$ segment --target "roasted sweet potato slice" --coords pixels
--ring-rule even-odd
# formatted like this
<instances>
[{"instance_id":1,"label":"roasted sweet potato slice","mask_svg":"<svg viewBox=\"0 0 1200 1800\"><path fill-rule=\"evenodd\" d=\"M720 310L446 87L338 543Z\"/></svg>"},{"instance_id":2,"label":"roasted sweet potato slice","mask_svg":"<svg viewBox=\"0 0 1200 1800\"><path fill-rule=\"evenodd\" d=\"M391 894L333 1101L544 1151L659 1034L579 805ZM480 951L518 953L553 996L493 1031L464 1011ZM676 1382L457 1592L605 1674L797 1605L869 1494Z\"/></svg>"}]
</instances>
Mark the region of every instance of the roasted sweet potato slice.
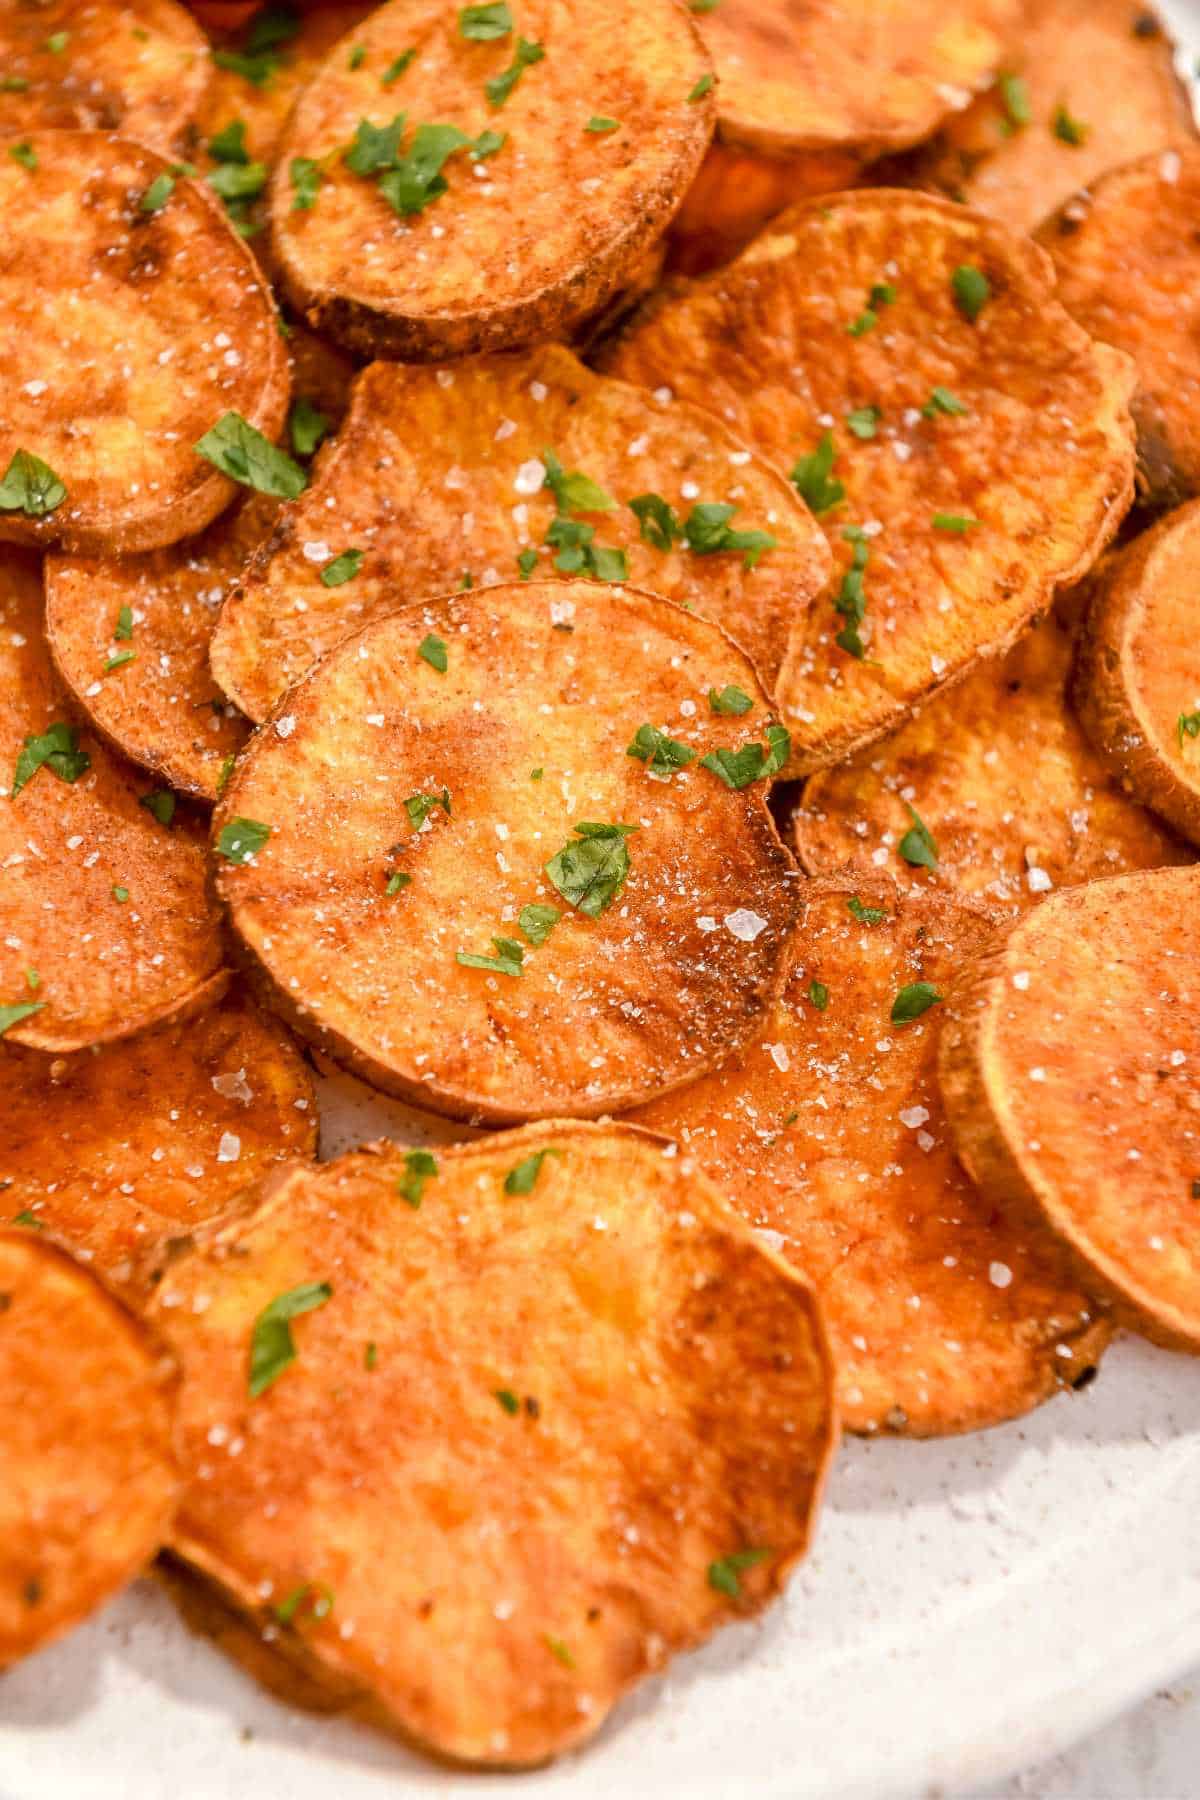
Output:
<instances>
[{"instance_id":1,"label":"roasted sweet potato slice","mask_svg":"<svg viewBox=\"0 0 1200 1800\"><path fill-rule=\"evenodd\" d=\"M638 389L592 374L562 347L550 346L523 355L474 359L439 370L377 363L359 376L349 417L303 500L288 510L248 579L224 606L212 646L213 669L222 688L251 718L263 719L285 690L346 634L401 603L464 586L514 580L525 567L547 577L575 554L553 542L567 514L623 555L629 578L720 623L752 658L768 686L832 567L824 536L783 478L708 414L682 407L666 413ZM766 533L757 549L715 549L696 527L697 549L683 548L685 523L708 516L713 502L734 508L725 531ZM329 586L347 552L359 556L355 574ZM580 473L605 491L579 491Z\"/></svg>"},{"instance_id":2,"label":"roasted sweet potato slice","mask_svg":"<svg viewBox=\"0 0 1200 1800\"><path fill-rule=\"evenodd\" d=\"M1138 483L1141 496L1155 506L1171 506L1200 491L1200 251L1194 224L1200 203L1200 148L1167 150L1109 174L1066 203L1038 234L1054 258L1062 302L1087 331L1133 356L1139 378L1133 406L1138 436Z\"/></svg>"},{"instance_id":3,"label":"roasted sweet potato slice","mask_svg":"<svg viewBox=\"0 0 1200 1800\"><path fill-rule=\"evenodd\" d=\"M1170 822L1193 843L1200 843L1200 690L1194 647L1195 606L1200 582L1200 501L1195 501L1160 522L1103 565L1090 585L1091 601L1077 666L1074 693L1084 726L1107 765L1131 793Z\"/></svg>"},{"instance_id":4,"label":"roasted sweet potato slice","mask_svg":"<svg viewBox=\"0 0 1200 1800\"><path fill-rule=\"evenodd\" d=\"M786 758L786 733L774 724L749 662L716 627L650 594L595 582L527 582L427 601L372 624L329 654L250 741L213 819L219 883L234 929L268 981L272 1000L313 1041L387 1091L441 1112L495 1123L563 1113L600 1114L692 1079L756 1031L781 974L780 956L799 903L794 869L766 808L769 780Z\"/></svg>"},{"instance_id":5,"label":"roasted sweet potato slice","mask_svg":"<svg viewBox=\"0 0 1200 1800\"><path fill-rule=\"evenodd\" d=\"M758 1042L713 1075L633 1116L678 1139L683 1154L706 1172L767 1241L807 1275L821 1299L839 1371L839 1403L845 1425L856 1431L930 1436L978 1429L1016 1415L1091 1372L1110 1332L1045 1229L1030 1226L974 1189L955 1160L937 1089L937 1050L941 1001L954 974L989 939L987 917L943 895L901 895L885 876L811 882L786 988Z\"/></svg>"},{"instance_id":6,"label":"roasted sweet potato slice","mask_svg":"<svg viewBox=\"0 0 1200 1800\"><path fill-rule=\"evenodd\" d=\"M1037 904L1047 892L1122 871L1192 861L1191 854L1115 781L1087 738L1066 699L1075 633L1061 606L1015 646L1006 659L989 662L935 701L885 742L859 753L842 766L810 777L795 817L795 842L802 864L812 874L828 873L847 864L886 869L906 889L947 888L1005 913Z\"/></svg>"},{"instance_id":7,"label":"roasted sweet potato slice","mask_svg":"<svg viewBox=\"0 0 1200 1800\"><path fill-rule=\"evenodd\" d=\"M57 669L78 706L117 749L179 791L207 803L215 800L249 729L215 683L209 663L209 644L220 607L254 550L271 534L279 502L256 492L223 513L200 537L138 556L90 558L50 554L44 564L47 636ZM352 371L342 358L299 327L289 337L295 380L293 449L309 450L317 433L333 429L343 415Z\"/></svg>"},{"instance_id":8,"label":"roasted sweet potato slice","mask_svg":"<svg viewBox=\"0 0 1200 1800\"><path fill-rule=\"evenodd\" d=\"M702 16L700 33L711 52L718 76L718 134L723 142L775 154L790 151L853 151L862 162L921 141L951 112L992 81L1006 58L1006 44L1021 15L1015 0L821 0L726 0Z\"/></svg>"},{"instance_id":9,"label":"roasted sweet potato slice","mask_svg":"<svg viewBox=\"0 0 1200 1800\"><path fill-rule=\"evenodd\" d=\"M0 1670L39 1648L82 1620L145 1566L165 1536L181 1485L172 1438L177 1369L154 1332L128 1312L91 1274L34 1229L0 1229L0 1434L5 1448L0 1471Z\"/></svg>"},{"instance_id":10,"label":"roasted sweet potato slice","mask_svg":"<svg viewBox=\"0 0 1200 1800\"><path fill-rule=\"evenodd\" d=\"M428 361L563 335L615 293L675 211L699 165L713 124L713 73L694 26L676 0L578 0L567 10L540 0L485 16L425 0L391 0L335 47L296 105L283 136L270 200L273 247L288 298L316 326L355 351Z\"/></svg>"},{"instance_id":11,"label":"roasted sweet potato slice","mask_svg":"<svg viewBox=\"0 0 1200 1800\"><path fill-rule=\"evenodd\" d=\"M220 216L217 202L151 150L101 132L34 132L0 145L0 232L6 248L0 275L0 364L11 372L0 413L0 537L92 554L152 549L204 528L234 495L234 484L193 446L230 411L270 438L282 427L287 398L287 359L271 296L250 252Z\"/></svg>"},{"instance_id":12,"label":"roasted sweet potato slice","mask_svg":"<svg viewBox=\"0 0 1200 1800\"><path fill-rule=\"evenodd\" d=\"M0 137L49 128L113 130L169 155L182 147L187 128L202 105L211 74L207 39L187 10L172 0L40 0L32 6L24 0L5 0L0 7Z\"/></svg>"},{"instance_id":13,"label":"roasted sweet potato slice","mask_svg":"<svg viewBox=\"0 0 1200 1800\"><path fill-rule=\"evenodd\" d=\"M248 1613L293 1638L333 1677L354 1683L392 1727L439 1755L492 1766L534 1764L591 1736L625 1690L728 1618L757 1610L776 1593L808 1542L835 1430L825 1338L811 1293L661 1141L626 1127L557 1122L452 1148L421 1164L391 1144L274 1178L258 1212L172 1266L150 1310L170 1333L184 1365L182 1426L189 1481L172 1548Z\"/></svg>"},{"instance_id":14,"label":"roasted sweet potato slice","mask_svg":"<svg viewBox=\"0 0 1200 1800\"><path fill-rule=\"evenodd\" d=\"M1109 168L1157 150L1196 140L1189 99L1175 71L1171 43L1151 7L1142 0L1026 0L1024 31L994 89L944 125L940 135L895 174L930 185L1022 231L1031 231L1056 207Z\"/></svg>"},{"instance_id":15,"label":"roasted sweet potato slice","mask_svg":"<svg viewBox=\"0 0 1200 1800\"><path fill-rule=\"evenodd\" d=\"M76 725L54 677L42 629L40 574L34 555L6 546L0 554L0 954L0 1033L9 1041L61 1052L125 1036L197 1006L224 980L216 907L206 891L205 842L200 824L176 809L173 797L113 758L103 745Z\"/></svg>"},{"instance_id":16,"label":"roasted sweet potato slice","mask_svg":"<svg viewBox=\"0 0 1200 1800\"><path fill-rule=\"evenodd\" d=\"M702 274L732 259L761 228L790 204L852 185L861 170L861 159L852 151L808 151L789 156L771 156L714 141L669 230L669 267L688 275Z\"/></svg>"},{"instance_id":17,"label":"roasted sweet potato slice","mask_svg":"<svg viewBox=\"0 0 1200 1800\"><path fill-rule=\"evenodd\" d=\"M240 998L230 998L187 1023L164 1026L99 1051L63 1058L8 1046L0 1051L5 1103L0 1122L0 1218L47 1228L112 1282L143 1294L166 1260L193 1229L228 1212L237 1197L274 1162L316 1153L316 1109L312 1083L302 1058L282 1028Z\"/></svg>"},{"instance_id":18,"label":"roasted sweet potato slice","mask_svg":"<svg viewBox=\"0 0 1200 1800\"><path fill-rule=\"evenodd\" d=\"M807 203L787 213L729 268L651 304L609 359L614 373L712 408L751 444L782 464L820 515L839 558L842 580L808 616L802 640L794 638L774 689L802 768L835 762L886 732L981 658L1008 649L1056 588L1084 572L1114 530L1132 495L1131 364L1119 353L1089 340L1055 300L1047 261L1037 250L992 222L940 200L896 190L861 190Z\"/></svg>"},{"instance_id":19,"label":"roasted sweet potato slice","mask_svg":"<svg viewBox=\"0 0 1200 1800\"><path fill-rule=\"evenodd\" d=\"M941 1086L959 1154L994 1203L1026 1209L1045 1220L1075 1255L1084 1281L1113 1298L1120 1316L1151 1337L1200 1352L1200 1143L1197 1069L1200 1065L1200 929L1196 904L1200 878L1193 870L1168 869L1113 877L1061 895L1021 919L960 976L950 996L941 1050Z\"/></svg>"}]
</instances>

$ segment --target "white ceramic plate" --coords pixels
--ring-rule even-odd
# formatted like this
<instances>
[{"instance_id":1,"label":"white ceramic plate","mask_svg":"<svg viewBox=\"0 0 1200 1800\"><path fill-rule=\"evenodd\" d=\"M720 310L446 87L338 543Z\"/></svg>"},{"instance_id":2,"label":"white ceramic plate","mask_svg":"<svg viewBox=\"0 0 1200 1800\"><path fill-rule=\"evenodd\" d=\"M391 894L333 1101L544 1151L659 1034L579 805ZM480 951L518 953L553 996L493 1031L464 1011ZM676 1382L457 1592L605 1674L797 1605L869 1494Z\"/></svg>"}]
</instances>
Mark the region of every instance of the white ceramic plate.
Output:
<instances>
[{"instance_id":1,"label":"white ceramic plate","mask_svg":"<svg viewBox=\"0 0 1200 1800\"><path fill-rule=\"evenodd\" d=\"M461 1776L438 1769L363 1729L313 1720L277 1705L208 1646L187 1634L159 1590L142 1583L59 1646L21 1665L0 1682L0 1800L246 1800L373 1800L433 1793L459 1800L628 1800L635 1796L695 1800L904 1800L962 1792L1052 1754L1200 1660L1200 1368L1130 1340L1111 1350L1099 1381L1008 1427L952 1443L848 1442L836 1469L817 1547L781 1604L759 1622L733 1627L622 1705L588 1750L532 1777ZM323 1084L323 1152L329 1155L369 1135L424 1136L416 1116L340 1076ZM1198 0L1177 0L1168 9L1179 31L1200 39Z\"/></svg>"}]
</instances>

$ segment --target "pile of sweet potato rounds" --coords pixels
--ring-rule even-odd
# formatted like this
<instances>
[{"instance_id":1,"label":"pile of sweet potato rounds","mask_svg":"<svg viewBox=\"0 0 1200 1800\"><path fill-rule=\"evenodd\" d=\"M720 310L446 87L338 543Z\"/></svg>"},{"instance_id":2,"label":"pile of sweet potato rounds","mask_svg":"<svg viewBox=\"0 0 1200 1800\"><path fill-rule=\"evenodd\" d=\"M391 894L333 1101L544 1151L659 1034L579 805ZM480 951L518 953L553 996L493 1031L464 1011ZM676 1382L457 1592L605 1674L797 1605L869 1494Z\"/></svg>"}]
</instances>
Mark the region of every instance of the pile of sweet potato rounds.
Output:
<instances>
[{"instance_id":1,"label":"pile of sweet potato rounds","mask_svg":"<svg viewBox=\"0 0 1200 1800\"><path fill-rule=\"evenodd\" d=\"M0 1131L0 1669L55 1639L153 1561L189 1620L296 1705L351 1713L458 1763L530 1767L582 1742L637 1680L777 1594L809 1544L839 1430L931 1436L986 1428L1092 1380L1117 1326L1200 1351L1200 671L1191 619L1200 578L1200 148L1158 19L1124 0L514 0L180 6L173 0L0 0ZM321 1157L322 1087L337 1067L413 1107L411 1138Z\"/></svg>"}]
</instances>

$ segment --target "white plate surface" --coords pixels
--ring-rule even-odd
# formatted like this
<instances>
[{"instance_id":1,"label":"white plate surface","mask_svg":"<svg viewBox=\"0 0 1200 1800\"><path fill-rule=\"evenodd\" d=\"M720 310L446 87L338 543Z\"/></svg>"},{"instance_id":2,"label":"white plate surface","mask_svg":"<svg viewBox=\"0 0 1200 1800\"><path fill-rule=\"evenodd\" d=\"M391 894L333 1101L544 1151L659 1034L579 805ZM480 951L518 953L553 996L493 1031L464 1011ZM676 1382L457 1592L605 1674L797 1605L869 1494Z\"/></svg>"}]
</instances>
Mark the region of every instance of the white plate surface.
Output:
<instances>
[{"instance_id":1,"label":"white plate surface","mask_svg":"<svg viewBox=\"0 0 1200 1800\"><path fill-rule=\"evenodd\" d=\"M308 1719L275 1703L178 1622L169 1601L143 1582L63 1643L19 1666L0 1682L0 1800L246 1800L371 1800L433 1794L449 1800L629 1800L635 1796L696 1800L916 1800L960 1793L1052 1754L1200 1660L1200 1371L1194 1361L1127 1340L1110 1351L1098 1382L1009 1427L946 1444L849 1441L836 1467L817 1547L780 1604L761 1621L733 1627L622 1705L588 1750L532 1777L464 1776L439 1770L364 1729ZM324 1154L374 1134L421 1139L416 1116L337 1076L322 1093ZM1178 0L1164 10L1197 41L1200 6Z\"/></svg>"}]
</instances>

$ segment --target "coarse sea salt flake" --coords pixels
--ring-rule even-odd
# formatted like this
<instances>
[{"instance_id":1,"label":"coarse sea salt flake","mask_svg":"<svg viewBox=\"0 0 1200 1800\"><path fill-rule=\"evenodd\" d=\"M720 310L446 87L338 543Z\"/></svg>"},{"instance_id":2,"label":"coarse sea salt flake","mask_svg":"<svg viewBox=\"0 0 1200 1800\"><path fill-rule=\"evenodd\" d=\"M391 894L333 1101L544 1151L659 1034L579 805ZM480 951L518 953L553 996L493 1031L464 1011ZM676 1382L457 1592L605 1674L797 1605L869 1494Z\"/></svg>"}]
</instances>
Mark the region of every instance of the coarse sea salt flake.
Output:
<instances>
[{"instance_id":1,"label":"coarse sea salt flake","mask_svg":"<svg viewBox=\"0 0 1200 1800\"><path fill-rule=\"evenodd\" d=\"M739 908L726 915L723 922L730 934L740 941L749 943L754 941L767 928L768 920L750 909Z\"/></svg>"}]
</instances>

